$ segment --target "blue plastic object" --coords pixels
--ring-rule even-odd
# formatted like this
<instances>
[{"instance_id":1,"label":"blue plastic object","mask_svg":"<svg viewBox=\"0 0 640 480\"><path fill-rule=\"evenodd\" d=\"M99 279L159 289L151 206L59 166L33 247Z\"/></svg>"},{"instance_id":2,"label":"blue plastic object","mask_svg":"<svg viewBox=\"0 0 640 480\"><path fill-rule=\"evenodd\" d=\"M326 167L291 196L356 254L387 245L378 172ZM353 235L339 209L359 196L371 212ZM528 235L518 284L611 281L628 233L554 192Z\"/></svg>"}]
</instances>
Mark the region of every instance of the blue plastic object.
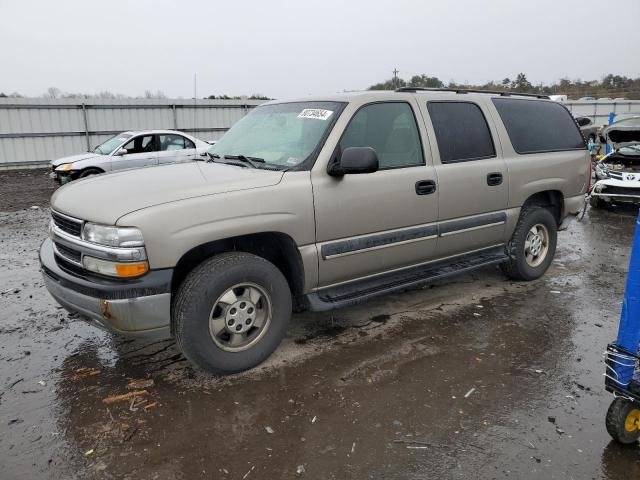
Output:
<instances>
[{"instance_id":1,"label":"blue plastic object","mask_svg":"<svg viewBox=\"0 0 640 480\"><path fill-rule=\"evenodd\" d=\"M614 122L615 116L616 115L615 112L610 112L608 122L609 126L610 125ZM607 154L611 152L611 147L609 143L607 142L605 145L605 153Z\"/></svg>"},{"instance_id":2,"label":"blue plastic object","mask_svg":"<svg viewBox=\"0 0 640 480\"><path fill-rule=\"evenodd\" d=\"M639 213L632 245L628 272L616 345L632 353L637 354L640 346L640 213ZM633 377L635 368L627 365L617 364L614 368L620 382L624 384L629 382Z\"/></svg>"}]
</instances>

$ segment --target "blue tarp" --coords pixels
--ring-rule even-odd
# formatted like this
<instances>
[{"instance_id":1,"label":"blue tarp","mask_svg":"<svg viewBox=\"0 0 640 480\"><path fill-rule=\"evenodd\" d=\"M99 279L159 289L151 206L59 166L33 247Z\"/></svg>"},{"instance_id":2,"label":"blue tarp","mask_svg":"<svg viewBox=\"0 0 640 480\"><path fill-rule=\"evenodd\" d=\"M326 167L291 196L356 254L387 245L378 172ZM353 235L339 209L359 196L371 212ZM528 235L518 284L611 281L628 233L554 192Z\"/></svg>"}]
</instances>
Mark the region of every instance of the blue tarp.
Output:
<instances>
[{"instance_id":1,"label":"blue tarp","mask_svg":"<svg viewBox=\"0 0 640 480\"><path fill-rule=\"evenodd\" d=\"M632 245L630 260L620 322L616 345L630 352L637 353L640 346L640 213L639 213ZM617 364L614 368L617 374L618 380L624 384L628 384L634 376L634 368Z\"/></svg>"}]
</instances>

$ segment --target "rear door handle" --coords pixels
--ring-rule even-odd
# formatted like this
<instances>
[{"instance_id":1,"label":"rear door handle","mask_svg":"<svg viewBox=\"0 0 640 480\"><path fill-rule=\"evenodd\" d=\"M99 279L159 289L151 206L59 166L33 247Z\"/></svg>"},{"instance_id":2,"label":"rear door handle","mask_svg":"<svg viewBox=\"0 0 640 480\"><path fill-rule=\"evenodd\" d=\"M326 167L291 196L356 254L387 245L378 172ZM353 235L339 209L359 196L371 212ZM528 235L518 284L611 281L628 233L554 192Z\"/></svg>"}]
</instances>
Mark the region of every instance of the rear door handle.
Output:
<instances>
[{"instance_id":1,"label":"rear door handle","mask_svg":"<svg viewBox=\"0 0 640 480\"><path fill-rule=\"evenodd\" d=\"M490 186L497 186L502 184L503 180L503 176L501 172L493 172L488 174L487 175L487 184Z\"/></svg>"},{"instance_id":2,"label":"rear door handle","mask_svg":"<svg viewBox=\"0 0 640 480\"><path fill-rule=\"evenodd\" d=\"M422 180L416 182L415 187L416 194L421 195L426 195L434 193L436 190L436 185L435 181L431 180Z\"/></svg>"}]
</instances>

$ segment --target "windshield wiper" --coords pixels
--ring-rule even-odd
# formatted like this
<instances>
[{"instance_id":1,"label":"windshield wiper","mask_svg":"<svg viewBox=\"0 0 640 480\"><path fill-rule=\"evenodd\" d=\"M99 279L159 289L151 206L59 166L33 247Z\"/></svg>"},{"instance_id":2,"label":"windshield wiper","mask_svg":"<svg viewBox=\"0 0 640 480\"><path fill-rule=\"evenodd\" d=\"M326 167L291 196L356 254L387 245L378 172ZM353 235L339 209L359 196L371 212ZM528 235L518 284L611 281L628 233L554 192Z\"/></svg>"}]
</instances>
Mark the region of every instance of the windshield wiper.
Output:
<instances>
[{"instance_id":1,"label":"windshield wiper","mask_svg":"<svg viewBox=\"0 0 640 480\"><path fill-rule=\"evenodd\" d=\"M250 157L243 155L223 155L215 153L211 153L207 152L213 162L213 159L219 159L224 162L227 160L238 160L243 163L239 165L247 164L254 168L260 168L259 164L264 164L265 160L261 158L257 157Z\"/></svg>"},{"instance_id":2,"label":"windshield wiper","mask_svg":"<svg viewBox=\"0 0 640 480\"><path fill-rule=\"evenodd\" d=\"M239 155L226 155L223 157L230 159L236 160L236 159L249 164L254 168L259 168L259 164L264 164L265 160L261 158L257 157L249 157L241 154Z\"/></svg>"}]
</instances>

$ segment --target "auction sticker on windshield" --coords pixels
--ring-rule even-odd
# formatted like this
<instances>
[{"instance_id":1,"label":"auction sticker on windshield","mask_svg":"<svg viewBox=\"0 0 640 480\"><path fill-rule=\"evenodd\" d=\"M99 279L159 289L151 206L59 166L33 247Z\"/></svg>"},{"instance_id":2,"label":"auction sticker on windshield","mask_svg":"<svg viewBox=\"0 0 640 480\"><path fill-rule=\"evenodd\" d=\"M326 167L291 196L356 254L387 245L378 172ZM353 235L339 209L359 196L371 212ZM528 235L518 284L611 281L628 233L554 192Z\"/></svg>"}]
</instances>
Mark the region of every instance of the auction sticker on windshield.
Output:
<instances>
[{"instance_id":1,"label":"auction sticker on windshield","mask_svg":"<svg viewBox=\"0 0 640 480\"><path fill-rule=\"evenodd\" d=\"M332 115L333 111L322 109L304 109L298 116L298 118L311 118L315 119L326 120Z\"/></svg>"}]
</instances>

